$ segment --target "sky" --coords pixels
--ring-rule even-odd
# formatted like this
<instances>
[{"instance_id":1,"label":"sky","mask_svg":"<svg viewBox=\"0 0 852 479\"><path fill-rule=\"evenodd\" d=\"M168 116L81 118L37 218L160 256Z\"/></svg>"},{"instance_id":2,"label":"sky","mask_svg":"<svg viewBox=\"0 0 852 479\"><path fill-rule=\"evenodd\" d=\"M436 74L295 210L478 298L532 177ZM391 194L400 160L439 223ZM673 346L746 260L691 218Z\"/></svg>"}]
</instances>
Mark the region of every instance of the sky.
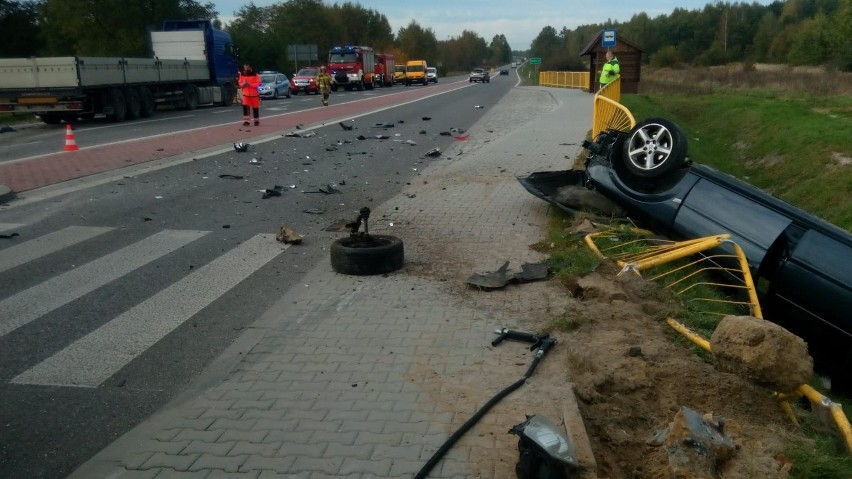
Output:
<instances>
[{"instance_id":1,"label":"sky","mask_svg":"<svg viewBox=\"0 0 852 479\"><path fill-rule=\"evenodd\" d=\"M677 7L689 10L701 10L708 4L717 3L713 0L511 0L430 0L426 2L403 0L348 0L352 3L378 12L387 18L394 34L414 20L424 29L431 29L439 41L460 36L464 30L474 31L489 44L495 35L504 34L512 50L527 50L535 37L547 26L553 27L557 32L566 26L570 31L581 25L605 23L609 19L626 23L633 15L644 12L652 18L670 13ZM211 0L214 4L222 21L227 24L247 1L237 0ZM254 5L261 7L282 3L282 0L253 0ZM756 0L760 4L767 5L773 0ZM340 3L344 1L325 0L327 4Z\"/></svg>"}]
</instances>

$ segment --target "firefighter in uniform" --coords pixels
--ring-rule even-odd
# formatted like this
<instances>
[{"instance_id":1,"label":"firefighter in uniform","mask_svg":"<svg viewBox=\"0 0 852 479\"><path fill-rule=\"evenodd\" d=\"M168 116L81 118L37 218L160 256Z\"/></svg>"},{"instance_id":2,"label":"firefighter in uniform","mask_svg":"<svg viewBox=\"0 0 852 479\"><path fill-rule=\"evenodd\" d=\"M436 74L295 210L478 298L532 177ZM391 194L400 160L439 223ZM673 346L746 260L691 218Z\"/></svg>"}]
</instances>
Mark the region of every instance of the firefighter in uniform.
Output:
<instances>
[{"instance_id":1,"label":"firefighter in uniform","mask_svg":"<svg viewBox=\"0 0 852 479\"><path fill-rule=\"evenodd\" d=\"M328 74L325 66L321 66L316 80L319 91L322 96L322 102L324 106L328 106L328 100L331 90L332 77Z\"/></svg>"},{"instance_id":2,"label":"firefighter in uniform","mask_svg":"<svg viewBox=\"0 0 852 479\"><path fill-rule=\"evenodd\" d=\"M249 113L252 113L254 125L259 126L259 109L260 105L259 88L261 84L261 78L258 73L253 70L250 64L246 63L243 68L239 73L238 82L241 88L243 112L244 114L243 125L248 127L251 118Z\"/></svg>"},{"instance_id":3,"label":"firefighter in uniform","mask_svg":"<svg viewBox=\"0 0 852 479\"><path fill-rule=\"evenodd\" d=\"M607 62L603 65L599 81L601 87L603 87L615 80L620 73L620 67L619 60L614 55L612 51L606 51L606 58Z\"/></svg>"}]
</instances>

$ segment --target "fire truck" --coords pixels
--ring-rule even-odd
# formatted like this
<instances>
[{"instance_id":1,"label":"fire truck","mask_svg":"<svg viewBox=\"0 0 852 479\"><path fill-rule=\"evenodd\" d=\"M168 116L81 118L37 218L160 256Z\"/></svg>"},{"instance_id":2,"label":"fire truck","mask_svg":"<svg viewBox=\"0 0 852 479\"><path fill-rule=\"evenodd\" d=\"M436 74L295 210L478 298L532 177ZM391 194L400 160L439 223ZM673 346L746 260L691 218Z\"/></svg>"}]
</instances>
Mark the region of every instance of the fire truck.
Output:
<instances>
[{"instance_id":1,"label":"fire truck","mask_svg":"<svg viewBox=\"0 0 852 479\"><path fill-rule=\"evenodd\" d=\"M329 52L328 70L332 78L331 88L335 92L340 86L348 90L356 89L360 91L366 89L372 89L374 85L375 67L375 53L371 47L363 46L334 46Z\"/></svg>"},{"instance_id":2,"label":"fire truck","mask_svg":"<svg viewBox=\"0 0 852 479\"><path fill-rule=\"evenodd\" d=\"M374 72L377 80L375 82L377 86L392 87L394 83L395 65L394 54L375 53L376 64Z\"/></svg>"}]
</instances>

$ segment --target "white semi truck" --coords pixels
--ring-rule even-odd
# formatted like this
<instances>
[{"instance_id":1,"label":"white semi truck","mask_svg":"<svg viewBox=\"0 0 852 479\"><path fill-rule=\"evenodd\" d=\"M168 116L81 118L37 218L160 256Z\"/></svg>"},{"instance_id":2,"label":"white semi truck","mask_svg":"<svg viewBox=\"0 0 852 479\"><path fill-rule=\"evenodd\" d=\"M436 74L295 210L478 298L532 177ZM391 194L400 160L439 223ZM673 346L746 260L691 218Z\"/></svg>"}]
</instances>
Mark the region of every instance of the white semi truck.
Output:
<instances>
[{"instance_id":1,"label":"white semi truck","mask_svg":"<svg viewBox=\"0 0 852 479\"><path fill-rule=\"evenodd\" d=\"M37 114L45 123L71 122L101 114L115 122L151 116L159 104L170 104L190 110L201 104L230 105L236 92L237 60L231 38L226 32L213 28L209 20L171 20L164 22L162 31L150 33L153 58L101 57L44 57L0 59L0 112Z\"/></svg>"}]
</instances>

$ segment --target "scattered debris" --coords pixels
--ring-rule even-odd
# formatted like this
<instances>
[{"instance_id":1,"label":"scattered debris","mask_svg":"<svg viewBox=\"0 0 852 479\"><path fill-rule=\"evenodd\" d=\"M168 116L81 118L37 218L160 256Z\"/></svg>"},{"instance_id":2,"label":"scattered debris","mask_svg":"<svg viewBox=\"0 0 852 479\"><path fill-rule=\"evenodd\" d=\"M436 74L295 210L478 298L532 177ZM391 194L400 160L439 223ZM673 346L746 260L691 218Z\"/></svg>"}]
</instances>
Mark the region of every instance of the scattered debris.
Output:
<instances>
[{"instance_id":1,"label":"scattered debris","mask_svg":"<svg viewBox=\"0 0 852 479\"><path fill-rule=\"evenodd\" d=\"M353 130L354 126L355 125L348 125L342 122L339 122L339 124L342 128L344 130L348 131Z\"/></svg>"},{"instance_id":2,"label":"scattered debris","mask_svg":"<svg viewBox=\"0 0 852 479\"><path fill-rule=\"evenodd\" d=\"M263 194L261 199L267 199L274 196L280 196L284 186L276 185L271 189L266 189L260 190Z\"/></svg>"},{"instance_id":3,"label":"scattered debris","mask_svg":"<svg viewBox=\"0 0 852 479\"><path fill-rule=\"evenodd\" d=\"M320 193L331 194L336 194L343 193L338 189L337 189L332 185L327 185L327 186L319 188Z\"/></svg>"},{"instance_id":4,"label":"scattered debris","mask_svg":"<svg viewBox=\"0 0 852 479\"><path fill-rule=\"evenodd\" d=\"M286 226L281 226L276 236L276 240L283 243L288 244L301 244L303 237L298 233L292 229Z\"/></svg>"},{"instance_id":5,"label":"scattered debris","mask_svg":"<svg viewBox=\"0 0 852 479\"><path fill-rule=\"evenodd\" d=\"M469 135L461 135L457 136L453 136L454 139L457 140L463 141L468 139L469 137Z\"/></svg>"},{"instance_id":6,"label":"scattered debris","mask_svg":"<svg viewBox=\"0 0 852 479\"><path fill-rule=\"evenodd\" d=\"M16 232L14 232L10 234L0 234L0 239L10 239L18 236L20 235Z\"/></svg>"},{"instance_id":7,"label":"scattered debris","mask_svg":"<svg viewBox=\"0 0 852 479\"><path fill-rule=\"evenodd\" d=\"M377 123L373 125L373 127L388 128L392 128L396 126L392 123L386 122L384 123Z\"/></svg>"},{"instance_id":8,"label":"scattered debris","mask_svg":"<svg viewBox=\"0 0 852 479\"><path fill-rule=\"evenodd\" d=\"M233 146L234 146L234 149L238 152L245 152L249 150L250 144L239 142L235 142Z\"/></svg>"},{"instance_id":9,"label":"scattered debris","mask_svg":"<svg viewBox=\"0 0 852 479\"><path fill-rule=\"evenodd\" d=\"M356 138L359 140L364 140L368 139L366 137L362 135L358 135Z\"/></svg>"},{"instance_id":10,"label":"scattered debris","mask_svg":"<svg viewBox=\"0 0 852 479\"><path fill-rule=\"evenodd\" d=\"M492 289L501 288L512 282L528 282L546 279L549 274L549 269L546 264L538 263L535 264L523 263L521 272L513 274L508 273L508 267L511 262L507 261L497 270L492 272L480 273L474 273L467 279L467 284L485 289Z\"/></svg>"},{"instance_id":11,"label":"scattered debris","mask_svg":"<svg viewBox=\"0 0 852 479\"><path fill-rule=\"evenodd\" d=\"M391 138L387 135L383 135L379 134L381 135L375 135L374 138L379 139L387 139Z\"/></svg>"},{"instance_id":12,"label":"scattered debris","mask_svg":"<svg viewBox=\"0 0 852 479\"><path fill-rule=\"evenodd\" d=\"M304 213L313 214L323 214L327 211L323 208L311 208L303 210Z\"/></svg>"},{"instance_id":13,"label":"scattered debris","mask_svg":"<svg viewBox=\"0 0 852 479\"><path fill-rule=\"evenodd\" d=\"M7 133L16 131L13 127L9 126L2 126L4 127L0 127L0 133Z\"/></svg>"},{"instance_id":14,"label":"scattered debris","mask_svg":"<svg viewBox=\"0 0 852 479\"><path fill-rule=\"evenodd\" d=\"M425 153L425 156L433 157L437 157L441 156L441 150L437 147L430 150Z\"/></svg>"},{"instance_id":15,"label":"scattered debris","mask_svg":"<svg viewBox=\"0 0 852 479\"><path fill-rule=\"evenodd\" d=\"M231 179L243 179L245 178L241 175L227 174L222 174L218 176L220 177L218 178Z\"/></svg>"},{"instance_id":16,"label":"scattered debris","mask_svg":"<svg viewBox=\"0 0 852 479\"><path fill-rule=\"evenodd\" d=\"M475 105L476 106L473 108L477 109L481 109L485 107L481 105Z\"/></svg>"},{"instance_id":17,"label":"scattered debris","mask_svg":"<svg viewBox=\"0 0 852 479\"><path fill-rule=\"evenodd\" d=\"M252 158L249 162L251 164L253 164L258 165L262 163L256 158Z\"/></svg>"},{"instance_id":18,"label":"scattered debris","mask_svg":"<svg viewBox=\"0 0 852 479\"><path fill-rule=\"evenodd\" d=\"M303 128L303 124L297 124L296 127L297 130L301 130Z\"/></svg>"},{"instance_id":19,"label":"scattered debris","mask_svg":"<svg viewBox=\"0 0 852 479\"><path fill-rule=\"evenodd\" d=\"M223 227L221 228L226 229L230 229L230 224L226 224L221 226Z\"/></svg>"},{"instance_id":20,"label":"scattered debris","mask_svg":"<svg viewBox=\"0 0 852 479\"><path fill-rule=\"evenodd\" d=\"M419 134L423 135L428 134L426 130L421 130L420 129Z\"/></svg>"},{"instance_id":21,"label":"scattered debris","mask_svg":"<svg viewBox=\"0 0 852 479\"><path fill-rule=\"evenodd\" d=\"M316 133L312 131L304 132L304 133L296 131L292 131L285 134L285 136L290 137L295 137L308 138L316 135Z\"/></svg>"},{"instance_id":22,"label":"scattered debris","mask_svg":"<svg viewBox=\"0 0 852 479\"><path fill-rule=\"evenodd\" d=\"M431 120L431 117L426 116L422 117L423 122L424 121L428 121Z\"/></svg>"},{"instance_id":23,"label":"scattered debris","mask_svg":"<svg viewBox=\"0 0 852 479\"><path fill-rule=\"evenodd\" d=\"M406 140L402 143L408 144L413 146L418 144L412 140L408 139L410 140Z\"/></svg>"},{"instance_id":24,"label":"scattered debris","mask_svg":"<svg viewBox=\"0 0 852 479\"><path fill-rule=\"evenodd\" d=\"M442 136L452 136L452 133L448 131L443 131L439 133Z\"/></svg>"},{"instance_id":25,"label":"scattered debris","mask_svg":"<svg viewBox=\"0 0 852 479\"><path fill-rule=\"evenodd\" d=\"M707 478L716 477L716 472L722 464L730 459L736 454L737 448L732 438L724 434L725 418L708 414L702 415L689 407L682 407L665 430L659 431L647 443L652 446L664 446L668 454L668 461L673 477Z\"/></svg>"}]
</instances>

